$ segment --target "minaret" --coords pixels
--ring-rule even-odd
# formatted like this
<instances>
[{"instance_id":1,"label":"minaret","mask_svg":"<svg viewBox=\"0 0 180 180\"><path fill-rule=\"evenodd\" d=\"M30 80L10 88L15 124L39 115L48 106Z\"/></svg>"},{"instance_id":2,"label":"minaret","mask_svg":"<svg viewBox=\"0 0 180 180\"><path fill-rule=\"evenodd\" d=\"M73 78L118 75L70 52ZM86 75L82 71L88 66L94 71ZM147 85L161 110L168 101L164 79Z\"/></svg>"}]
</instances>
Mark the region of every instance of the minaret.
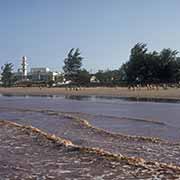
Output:
<instances>
[{"instance_id":1,"label":"minaret","mask_svg":"<svg viewBox=\"0 0 180 180\"><path fill-rule=\"evenodd\" d=\"M27 62L27 58L28 57L24 56L22 58L22 65L21 63L22 67L22 76L23 80L27 80L27 64L28 66Z\"/></svg>"}]
</instances>

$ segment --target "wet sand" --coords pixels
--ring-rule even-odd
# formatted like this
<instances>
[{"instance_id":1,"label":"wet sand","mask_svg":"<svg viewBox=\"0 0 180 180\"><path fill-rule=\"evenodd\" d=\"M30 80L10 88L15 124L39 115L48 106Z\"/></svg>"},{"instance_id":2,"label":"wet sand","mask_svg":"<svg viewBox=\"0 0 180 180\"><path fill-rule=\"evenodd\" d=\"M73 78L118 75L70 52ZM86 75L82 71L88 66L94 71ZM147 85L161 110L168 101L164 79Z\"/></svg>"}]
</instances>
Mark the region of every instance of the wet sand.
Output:
<instances>
[{"instance_id":1,"label":"wet sand","mask_svg":"<svg viewBox=\"0 0 180 180\"><path fill-rule=\"evenodd\" d=\"M61 111L59 104L54 104L55 109L53 110L47 107L52 106L49 101L44 101L41 99L36 99L41 104L46 103L41 109L39 105L35 106L33 99L31 97L25 104L21 104L26 99L14 99L5 97L5 100L2 96L0 109L1 115L8 115L11 122L0 120L0 179L77 179L135 179L180 179L180 143L171 142L157 138L146 137L142 136L133 136L120 133L110 132L104 129L98 128L91 124L94 120L101 122L107 118L115 118L110 116L95 115L81 112L67 112ZM152 120L147 123L158 124L164 127L164 123ZM134 121L146 121L148 120L136 119ZM68 108L70 102L67 101ZM118 121L122 119L119 116ZM66 103L61 99L60 101ZM123 120L127 121L128 119Z\"/></svg>"},{"instance_id":2,"label":"wet sand","mask_svg":"<svg viewBox=\"0 0 180 180\"><path fill-rule=\"evenodd\" d=\"M32 110L16 109L15 113L21 114L27 118L14 119L13 121L23 125L31 125L51 134L55 134L57 137L61 137L69 140L74 144L81 146L85 146L93 148L96 147L112 153L113 154L121 154L125 156L130 157L142 158L148 161L152 161L162 163L172 164L176 166L180 166L180 143L174 143L163 140L156 138L147 137L141 136L134 136L126 135L118 133L114 133L92 126L86 119L82 118L85 114L67 113L54 111L44 110ZM35 114L39 118L37 119L33 118Z\"/></svg>"},{"instance_id":3,"label":"wet sand","mask_svg":"<svg viewBox=\"0 0 180 180\"><path fill-rule=\"evenodd\" d=\"M68 91L64 88L36 88L38 87L28 88L15 87L13 88L0 88L0 94L17 95L88 95L107 96L113 96L126 97L145 98L154 98L173 99L180 99L180 89L178 88L169 88L166 90L159 88L159 90L148 90L145 88L140 89L142 90L138 90L132 91L134 90L128 90L128 88L124 88L120 87L116 88L99 87L95 88L82 88L82 89L78 91L72 90L73 91L68 90Z\"/></svg>"},{"instance_id":4,"label":"wet sand","mask_svg":"<svg viewBox=\"0 0 180 180\"><path fill-rule=\"evenodd\" d=\"M180 167L169 165L161 163L146 161L141 158L131 158L121 155L114 155L106 151L95 148L84 147L75 145L69 141L46 133L38 129L32 127L24 126L5 121L0 121L0 161L0 177L3 179L65 179L79 179L83 180L104 179L112 179L116 180L125 179L130 179L134 180L141 179L180 179Z\"/></svg>"},{"instance_id":5,"label":"wet sand","mask_svg":"<svg viewBox=\"0 0 180 180\"><path fill-rule=\"evenodd\" d=\"M70 96L66 97L61 95L62 96L49 96L45 97L35 96L9 96L11 97L4 96L0 96L0 119L14 120L23 119L21 120L30 123L36 121L37 124L33 126L39 125L43 125L48 127L52 117L47 116L44 114L40 116L37 112L32 112L31 114L23 113L18 113L20 112L15 110L18 108L26 110L31 110L31 109L48 111L50 110L60 112L75 113L79 113L80 117L87 120L94 126L107 130L111 132L129 134L127 135L146 136L157 137L171 141L175 141L179 142L180 138L180 123L179 119L180 115L180 103L174 103L168 102L164 103L160 102L149 102L137 101L125 100L116 98L88 96L84 97ZM55 116L53 118L58 121Z\"/></svg>"}]
</instances>

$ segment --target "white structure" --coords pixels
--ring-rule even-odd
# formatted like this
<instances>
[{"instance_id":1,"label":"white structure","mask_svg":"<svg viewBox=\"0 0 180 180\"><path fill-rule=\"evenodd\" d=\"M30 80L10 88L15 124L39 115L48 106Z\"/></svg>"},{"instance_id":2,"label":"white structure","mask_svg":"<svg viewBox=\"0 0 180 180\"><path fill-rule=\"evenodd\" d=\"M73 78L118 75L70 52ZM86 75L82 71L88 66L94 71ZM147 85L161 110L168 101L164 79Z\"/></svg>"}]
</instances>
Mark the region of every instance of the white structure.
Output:
<instances>
[{"instance_id":1,"label":"white structure","mask_svg":"<svg viewBox=\"0 0 180 180\"><path fill-rule=\"evenodd\" d=\"M49 68L45 67L39 67L37 68L31 68L30 72L33 74L34 73L49 73L50 72Z\"/></svg>"},{"instance_id":2,"label":"white structure","mask_svg":"<svg viewBox=\"0 0 180 180\"><path fill-rule=\"evenodd\" d=\"M27 78L27 64L28 66L27 62L27 58L28 57L24 56L22 58L22 65L21 63L22 69L22 75L23 77L22 78L26 80Z\"/></svg>"},{"instance_id":3,"label":"white structure","mask_svg":"<svg viewBox=\"0 0 180 180\"><path fill-rule=\"evenodd\" d=\"M90 82L93 83L99 83L100 82L96 77L94 74L92 77L91 75Z\"/></svg>"},{"instance_id":4,"label":"white structure","mask_svg":"<svg viewBox=\"0 0 180 180\"><path fill-rule=\"evenodd\" d=\"M29 73L27 67L28 67L27 58L26 56L23 56L21 60L21 66L18 70L18 71L13 73L14 77L17 83L18 82L26 82L24 81L33 82L42 82L46 83L52 81L59 81L57 80L62 79L62 74L63 73L57 72L50 71L50 69L46 67L39 67L31 68Z\"/></svg>"},{"instance_id":5,"label":"white structure","mask_svg":"<svg viewBox=\"0 0 180 180\"><path fill-rule=\"evenodd\" d=\"M51 81L52 79L54 82L59 75L59 73L58 72L54 72L50 71L50 69L46 67L40 67L36 68L31 68L29 75L31 80L32 78L32 81Z\"/></svg>"}]
</instances>

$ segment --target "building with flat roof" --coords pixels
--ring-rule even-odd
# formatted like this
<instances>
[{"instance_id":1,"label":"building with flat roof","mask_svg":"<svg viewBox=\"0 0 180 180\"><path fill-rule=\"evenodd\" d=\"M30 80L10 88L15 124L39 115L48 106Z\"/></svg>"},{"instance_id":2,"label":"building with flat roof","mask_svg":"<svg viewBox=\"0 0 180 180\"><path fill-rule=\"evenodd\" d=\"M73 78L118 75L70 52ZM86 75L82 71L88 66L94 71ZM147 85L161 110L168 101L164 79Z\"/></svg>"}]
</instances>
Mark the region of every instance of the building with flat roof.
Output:
<instances>
[{"instance_id":1,"label":"building with flat roof","mask_svg":"<svg viewBox=\"0 0 180 180\"><path fill-rule=\"evenodd\" d=\"M49 68L45 67L38 67L36 68L31 68L30 72L28 73L28 77L33 81L41 81L45 82L50 81L55 79L55 77L56 73L50 71Z\"/></svg>"},{"instance_id":2,"label":"building with flat roof","mask_svg":"<svg viewBox=\"0 0 180 180\"><path fill-rule=\"evenodd\" d=\"M30 72L28 72L27 65L27 58L24 56L23 55L21 62L21 68L18 69L18 71L13 73L14 77L14 79L18 82L31 81L33 83L40 82L44 82L46 83L50 81L57 81L60 75L61 77L63 73L57 72L50 71L50 69L46 67L34 67L30 69Z\"/></svg>"},{"instance_id":3,"label":"building with flat roof","mask_svg":"<svg viewBox=\"0 0 180 180\"><path fill-rule=\"evenodd\" d=\"M46 73L50 72L50 69L46 67L38 67L34 68L31 68L30 71L32 73Z\"/></svg>"}]
</instances>

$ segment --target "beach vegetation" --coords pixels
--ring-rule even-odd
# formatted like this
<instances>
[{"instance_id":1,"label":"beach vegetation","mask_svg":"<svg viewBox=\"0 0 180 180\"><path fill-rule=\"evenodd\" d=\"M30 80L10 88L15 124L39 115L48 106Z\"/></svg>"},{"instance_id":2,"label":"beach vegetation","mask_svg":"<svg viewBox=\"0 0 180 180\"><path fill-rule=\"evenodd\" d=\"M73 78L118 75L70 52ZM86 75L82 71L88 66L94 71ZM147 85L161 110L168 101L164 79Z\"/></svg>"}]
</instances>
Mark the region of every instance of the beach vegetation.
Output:
<instances>
[{"instance_id":1,"label":"beach vegetation","mask_svg":"<svg viewBox=\"0 0 180 180\"><path fill-rule=\"evenodd\" d=\"M163 50L159 52L155 51L151 52L148 52L147 45L142 43L137 43L131 50L129 61L122 65L120 69L121 73L119 73L123 76L120 78L124 80L129 84L136 84L163 83L176 83L180 81L180 60L177 56L178 52L177 50L173 50L169 48L167 49L163 49Z\"/></svg>"},{"instance_id":2,"label":"beach vegetation","mask_svg":"<svg viewBox=\"0 0 180 180\"><path fill-rule=\"evenodd\" d=\"M67 56L64 61L64 65L63 68L65 77L67 81L77 82L79 73L81 69L82 63L82 61L83 57L82 57L79 49L78 48L76 49L72 48L69 52Z\"/></svg>"},{"instance_id":3,"label":"beach vegetation","mask_svg":"<svg viewBox=\"0 0 180 180\"><path fill-rule=\"evenodd\" d=\"M13 71L12 73L13 69L13 64L11 63L5 63L7 64L3 64L5 65L1 67L2 73L1 72L2 78L2 80L1 78L4 87L8 87L12 86L13 82L14 82L13 79Z\"/></svg>"}]
</instances>

